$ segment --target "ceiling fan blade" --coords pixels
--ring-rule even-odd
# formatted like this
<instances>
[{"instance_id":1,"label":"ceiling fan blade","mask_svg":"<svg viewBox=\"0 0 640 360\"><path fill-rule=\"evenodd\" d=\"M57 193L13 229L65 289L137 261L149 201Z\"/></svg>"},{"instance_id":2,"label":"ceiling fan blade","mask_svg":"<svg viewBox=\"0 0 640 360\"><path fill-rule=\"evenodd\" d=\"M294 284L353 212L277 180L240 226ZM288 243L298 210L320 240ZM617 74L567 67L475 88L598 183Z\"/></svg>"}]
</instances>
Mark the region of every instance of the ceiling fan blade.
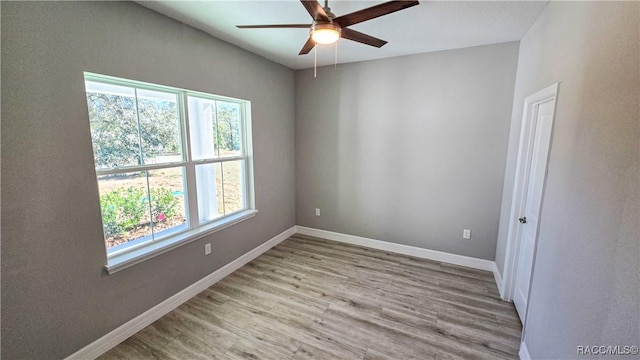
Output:
<instances>
[{"instance_id":1,"label":"ceiling fan blade","mask_svg":"<svg viewBox=\"0 0 640 360\"><path fill-rule=\"evenodd\" d=\"M314 48L316 44L315 43L310 36L307 41L302 48L299 53L299 55L303 55L307 54Z\"/></svg>"},{"instance_id":2,"label":"ceiling fan blade","mask_svg":"<svg viewBox=\"0 0 640 360\"><path fill-rule=\"evenodd\" d=\"M311 26L311 24L271 24L269 25L236 25L237 28L244 29L266 28L304 28L309 29Z\"/></svg>"},{"instance_id":3,"label":"ceiling fan blade","mask_svg":"<svg viewBox=\"0 0 640 360\"><path fill-rule=\"evenodd\" d=\"M329 22L330 20L323 8L316 0L300 0L302 4L314 20L319 21L324 21Z\"/></svg>"},{"instance_id":4,"label":"ceiling fan blade","mask_svg":"<svg viewBox=\"0 0 640 360\"><path fill-rule=\"evenodd\" d=\"M411 7L419 4L419 1L390 1L348 14L337 17L333 21L339 24L342 28L385 15Z\"/></svg>"},{"instance_id":5,"label":"ceiling fan blade","mask_svg":"<svg viewBox=\"0 0 640 360\"><path fill-rule=\"evenodd\" d=\"M379 39L369 35L353 30L349 28L343 28L341 33L341 37L347 39L365 44L379 48L386 44L387 41Z\"/></svg>"}]
</instances>

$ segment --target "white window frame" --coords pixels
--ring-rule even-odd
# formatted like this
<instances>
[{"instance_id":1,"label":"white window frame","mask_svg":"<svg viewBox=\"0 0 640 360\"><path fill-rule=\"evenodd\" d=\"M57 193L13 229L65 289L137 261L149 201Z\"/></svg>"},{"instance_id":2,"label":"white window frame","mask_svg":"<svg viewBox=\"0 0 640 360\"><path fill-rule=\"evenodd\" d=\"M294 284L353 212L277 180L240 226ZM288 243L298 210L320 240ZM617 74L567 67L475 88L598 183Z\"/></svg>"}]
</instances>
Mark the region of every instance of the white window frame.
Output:
<instances>
[{"instance_id":1,"label":"white window frame","mask_svg":"<svg viewBox=\"0 0 640 360\"><path fill-rule=\"evenodd\" d=\"M83 80L133 88L172 93L176 95L179 113L182 151L182 161L177 161L158 164L150 164L127 166L108 169L96 169L96 178L101 176L127 172L146 171L179 167L184 167L185 209L187 220L187 229L162 237L134 245L111 250L107 248L107 263L104 268L111 274L156 256L252 217L258 212L255 206L253 166L253 156L251 126L251 101L200 92L86 72ZM240 108L241 128L241 155L211 158L201 160L192 160L189 125L188 102L188 96L238 104ZM201 224L198 215L197 191L196 186L196 165L221 163L244 160L244 208Z\"/></svg>"}]
</instances>

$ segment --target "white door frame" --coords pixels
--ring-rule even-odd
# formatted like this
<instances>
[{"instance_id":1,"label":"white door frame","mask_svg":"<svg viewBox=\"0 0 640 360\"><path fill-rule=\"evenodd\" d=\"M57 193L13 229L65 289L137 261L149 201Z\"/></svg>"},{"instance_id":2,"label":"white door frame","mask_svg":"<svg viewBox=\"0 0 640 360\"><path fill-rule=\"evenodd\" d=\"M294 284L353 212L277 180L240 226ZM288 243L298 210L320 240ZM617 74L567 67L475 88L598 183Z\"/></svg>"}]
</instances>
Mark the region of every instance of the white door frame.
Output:
<instances>
[{"instance_id":1,"label":"white door frame","mask_svg":"<svg viewBox=\"0 0 640 360\"><path fill-rule=\"evenodd\" d=\"M513 301L515 288L517 265L517 259L519 251L519 242L522 228L519 223L518 219L524 210L524 200L526 196L526 190L525 185L528 181L528 171L527 155L533 143L532 138L535 135L534 120L537 115L537 105L550 100L554 100L554 114L549 125L552 126L555 115L555 106L559 82L548 87L525 98L518 154L512 198L512 202L510 210L508 231L504 267L502 279L503 299L507 301ZM552 132L550 130L549 138ZM546 160L548 165L548 156Z\"/></svg>"}]
</instances>

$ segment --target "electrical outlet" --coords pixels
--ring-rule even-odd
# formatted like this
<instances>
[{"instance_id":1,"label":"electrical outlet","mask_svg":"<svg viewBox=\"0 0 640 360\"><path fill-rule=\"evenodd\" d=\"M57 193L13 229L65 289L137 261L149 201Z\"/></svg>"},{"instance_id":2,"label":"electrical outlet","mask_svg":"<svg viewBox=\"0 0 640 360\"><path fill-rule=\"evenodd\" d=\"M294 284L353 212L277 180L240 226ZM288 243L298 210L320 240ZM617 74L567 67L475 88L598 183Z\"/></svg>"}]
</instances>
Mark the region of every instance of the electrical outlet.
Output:
<instances>
[{"instance_id":1,"label":"electrical outlet","mask_svg":"<svg viewBox=\"0 0 640 360\"><path fill-rule=\"evenodd\" d=\"M211 252L211 243L207 243L206 245L205 243L205 248L204 253L205 255L209 255Z\"/></svg>"},{"instance_id":2,"label":"electrical outlet","mask_svg":"<svg viewBox=\"0 0 640 360\"><path fill-rule=\"evenodd\" d=\"M318 208L315 209L315 214L316 216L320 216L320 209Z\"/></svg>"},{"instance_id":3,"label":"electrical outlet","mask_svg":"<svg viewBox=\"0 0 640 360\"><path fill-rule=\"evenodd\" d=\"M464 229L463 232L463 238L466 239L470 239L470 237L471 231L468 229Z\"/></svg>"}]
</instances>

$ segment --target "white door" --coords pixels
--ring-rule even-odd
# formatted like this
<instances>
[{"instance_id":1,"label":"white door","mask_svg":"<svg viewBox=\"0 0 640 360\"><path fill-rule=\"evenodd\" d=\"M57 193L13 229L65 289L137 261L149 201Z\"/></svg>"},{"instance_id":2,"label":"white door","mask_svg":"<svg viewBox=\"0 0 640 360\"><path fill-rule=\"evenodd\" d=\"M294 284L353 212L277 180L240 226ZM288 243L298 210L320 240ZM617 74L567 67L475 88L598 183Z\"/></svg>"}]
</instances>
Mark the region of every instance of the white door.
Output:
<instances>
[{"instance_id":1,"label":"white door","mask_svg":"<svg viewBox=\"0 0 640 360\"><path fill-rule=\"evenodd\" d=\"M555 103L555 97L536 103L531 104L532 110L529 125L528 146L521 148L527 151L523 156L525 173L523 191L524 197L520 207L519 224L521 228L519 232L515 288L513 300L519 315L524 324L525 319L537 238L539 217L546 173L549 148Z\"/></svg>"}]
</instances>

